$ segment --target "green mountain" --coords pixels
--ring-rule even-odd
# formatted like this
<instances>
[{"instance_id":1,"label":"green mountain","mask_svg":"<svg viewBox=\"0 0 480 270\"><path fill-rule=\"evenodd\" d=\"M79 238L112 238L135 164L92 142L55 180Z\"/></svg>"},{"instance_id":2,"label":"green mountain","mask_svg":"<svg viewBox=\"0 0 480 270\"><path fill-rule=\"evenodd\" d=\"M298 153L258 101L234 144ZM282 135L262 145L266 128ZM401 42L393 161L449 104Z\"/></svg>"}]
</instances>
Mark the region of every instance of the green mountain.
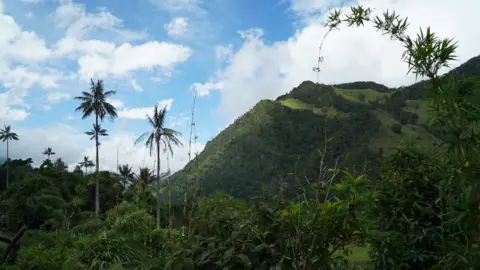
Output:
<instances>
[{"instance_id":1,"label":"green mountain","mask_svg":"<svg viewBox=\"0 0 480 270\"><path fill-rule=\"evenodd\" d=\"M172 182L178 184L194 175L199 167L199 183L207 194L220 190L225 191L238 198L247 199L264 192L273 195L278 191L279 182L294 187L298 179L313 178L318 177L320 154L324 152L324 144L328 139L328 146L325 155L326 164L333 166L338 159L338 166L360 169L365 160L369 161L370 173L375 174L382 157L396 147L403 143L411 143L427 148L432 147L441 140L433 135L426 123L428 116L428 104L422 99L425 82L421 82L405 87L394 89L372 82L357 82L329 86L306 81L288 93L279 97L275 101L263 100L208 142L204 150L182 170L171 176ZM480 57L476 57L450 72L468 76L480 74ZM287 188L291 196L296 193L295 188ZM343 161L348 152L349 159Z\"/></svg>"}]
</instances>

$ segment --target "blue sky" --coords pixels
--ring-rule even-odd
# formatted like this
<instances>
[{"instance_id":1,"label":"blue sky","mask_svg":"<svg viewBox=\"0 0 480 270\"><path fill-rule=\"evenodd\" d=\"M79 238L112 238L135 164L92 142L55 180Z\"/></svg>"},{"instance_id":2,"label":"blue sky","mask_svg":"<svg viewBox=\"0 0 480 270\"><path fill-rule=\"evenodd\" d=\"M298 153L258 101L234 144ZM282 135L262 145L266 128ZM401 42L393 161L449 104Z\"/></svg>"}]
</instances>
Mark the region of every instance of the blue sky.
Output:
<instances>
[{"instance_id":1,"label":"blue sky","mask_svg":"<svg viewBox=\"0 0 480 270\"><path fill-rule=\"evenodd\" d=\"M11 124L22 139L12 145L12 157L33 157L37 164L42 160L41 150L50 146L70 164L78 163L85 154L94 159L93 144L83 132L91 128L92 119L81 120L81 114L73 111L78 104L73 97L89 88L89 78L104 79L105 88L118 91L111 102L118 107L119 118L113 122L107 121L102 125L112 134L103 140L101 150L101 168L114 170L116 162L116 149L119 148L121 162L138 166L150 164L151 160L142 147L133 147L133 140L148 129L144 116L155 104L168 105L169 125L182 132L185 145L170 160L172 169L180 169L187 160L187 147L193 92L197 91L196 121L199 138L196 150L201 151L208 140L262 99L271 99L288 91L305 80L317 80L312 68L316 63L318 45L326 30L323 24L325 14L333 7L344 8L357 3L373 7L379 10L392 9L409 16L412 22L411 33L415 33L419 26L431 26L442 36L455 37L460 42L458 64L479 54L480 31L464 25L478 25L479 20L474 12L479 4L476 0L465 0L459 5L447 0L400 1L380 0L341 1L335 0L53 0L0 0L0 125ZM406 66L400 60L401 46L378 34L372 29L346 29L332 34L324 45L321 81L325 83L336 83L360 80L371 80L391 86L405 85L416 80L411 76L405 76ZM1 154L6 150L0 145Z\"/></svg>"}]
</instances>

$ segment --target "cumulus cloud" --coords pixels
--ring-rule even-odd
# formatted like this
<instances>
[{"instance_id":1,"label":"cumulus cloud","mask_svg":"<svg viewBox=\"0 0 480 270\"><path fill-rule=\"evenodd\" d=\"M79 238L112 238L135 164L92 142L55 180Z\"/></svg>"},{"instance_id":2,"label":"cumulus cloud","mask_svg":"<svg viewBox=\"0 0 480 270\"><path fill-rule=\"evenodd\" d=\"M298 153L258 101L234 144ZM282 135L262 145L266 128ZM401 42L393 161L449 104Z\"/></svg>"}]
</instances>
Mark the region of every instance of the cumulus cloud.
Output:
<instances>
[{"instance_id":1,"label":"cumulus cloud","mask_svg":"<svg viewBox=\"0 0 480 270\"><path fill-rule=\"evenodd\" d=\"M153 105L149 107L148 107L126 108L122 110L117 112L119 118L130 119L146 119L146 115L152 116L153 109ZM165 99L167 100L162 100L158 102L158 106L160 110L161 109L166 108L166 110L170 110L171 107L174 100L175 99Z\"/></svg>"},{"instance_id":2,"label":"cumulus cloud","mask_svg":"<svg viewBox=\"0 0 480 270\"><path fill-rule=\"evenodd\" d=\"M117 109L123 108L124 104L124 102L123 101L119 99L111 98L112 99L107 99L107 102L114 106Z\"/></svg>"},{"instance_id":3,"label":"cumulus cloud","mask_svg":"<svg viewBox=\"0 0 480 270\"><path fill-rule=\"evenodd\" d=\"M227 45L229 46L225 46L221 45L216 47L215 50L215 54L217 62L221 62L228 61L231 57L233 54L233 45L231 44Z\"/></svg>"},{"instance_id":4,"label":"cumulus cloud","mask_svg":"<svg viewBox=\"0 0 480 270\"><path fill-rule=\"evenodd\" d=\"M231 121L249 109L260 100L274 98L289 91L305 80L317 81L317 74L311 70L317 64L318 54L318 47L327 30L324 26L325 16L329 13L321 12L337 5L336 1L314 0L291 0L292 10L300 13L312 10L310 17L302 20L305 24L298 28L295 34L288 39L267 44L263 39L263 30L256 28L238 32L244 41L228 58L227 65L219 69L208 81L221 83L218 113ZM320 83L338 83L362 80L371 80L391 86L405 85L416 81L414 76L404 76L407 72L407 65L401 61L402 45L377 32L372 26L368 25L362 28L343 28L330 34L324 44L322 55L325 59L321 64ZM461 5L447 0L401 1L379 0L359 0L358 4L373 8L376 13L386 10L395 10L399 15L408 16L411 23L408 33L415 35L420 27L430 26L440 37L454 37L459 43L457 65L480 53L480 49L477 45L480 41L480 29L471 26L480 24L480 18L474 14L480 7L480 2L473 0L465 0ZM344 7L344 12L348 12L349 7Z\"/></svg>"},{"instance_id":5,"label":"cumulus cloud","mask_svg":"<svg viewBox=\"0 0 480 270\"><path fill-rule=\"evenodd\" d=\"M79 74L81 78L86 79L94 77L108 77L109 75L118 76L124 76L135 70L144 69L150 69L155 67L167 69L172 67L177 63L186 61L190 56L191 52L189 48L182 45L177 45L164 42L151 41L137 46L126 43L116 48L112 51L106 51L106 44L98 43L100 48L96 53L86 54L78 58L79 70Z\"/></svg>"},{"instance_id":6,"label":"cumulus cloud","mask_svg":"<svg viewBox=\"0 0 480 270\"><path fill-rule=\"evenodd\" d=\"M164 10L175 13L176 12L200 11L201 10L200 5L202 1L203 0L150 0L151 3Z\"/></svg>"},{"instance_id":7,"label":"cumulus cloud","mask_svg":"<svg viewBox=\"0 0 480 270\"><path fill-rule=\"evenodd\" d=\"M31 4L37 4L43 1L44 0L20 0L21 2Z\"/></svg>"},{"instance_id":8,"label":"cumulus cloud","mask_svg":"<svg viewBox=\"0 0 480 270\"><path fill-rule=\"evenodd\" d=\"M66 93L60 92L49 92L47 95L47 100L51 103L58 103L62 101L62 100L66 100L70 99L70 95Z\"/></svg>"},{"instance_id":9,"label":"cumulus cloud","mask_svg":"<svg viewBox=\"0 0 480 270\"><path fill-rule=\"evenodd\" d=\"M164 25L164 27L167 32L169 36L176 38L181 36L187 32L188 28L188 18L184 17L177 17L172 19L169 23Z\"/></svg>"},{"instance_id":10,"label":"cumulus cloud","mask_svg":"<svg viewBox=\"0 0 480 270\"><path fill-rule=\"evenodd\" d=\"M12 103L18 105L24 103L17 97L11 97L12 93L8 91L4 93L0 93L0 120L5 121L5 120L16 121L20 121L25 120L28 116L29 114L26 110L17 108L12 108Z\"/></svg>"},{"instance_id":11,"label":"cumulus cloud","mask_svg":"<svg viewBox=\"0 0 480 270\"><path fill-rule=\"evenodd\" d=\"M108 30L121 35L126 38L132 40L145 38L147 35L144 33L122 29L122 20L113 15L104 8L99 8L97 13L87 13L85 9L85 5L74 3L71 1L64 1L55 11L52 15L52 17L57 27L64 28L66 29L66 36L78 39L83 39L88 32L92 30L99 29Z\"/></svg>"},{"instance_id":12,"label":"cumulus cloud","mask_svg":"<svg viewBox=\"0 0 480 270\"><path fill-rule=\"evenodd\" d=\"M203 84L199 83L195 83L190 86L190 89L196 92L198 96L205 96L209 94L212 90L219 90L223 88L223 86L222 82L208 82Z\"/></svg>"},{"instance_id":13,"label":"cumulus cloud","mask_svg":"<svg viewBox=\"0 0 480 270\"><path fill-rule=\"evenodd\" d=\"M27 63L43 61L49 58L51 54L51 50L47 46L45 41L39 37L33 32L27 31L23 31L21 27L16 23L13 17L4 14L3 16L0 16L0 29L2 29L2 35L0 41L1 50L0 55L4 61L14 61L22 63Z\"/></svg>"}]
</instances>

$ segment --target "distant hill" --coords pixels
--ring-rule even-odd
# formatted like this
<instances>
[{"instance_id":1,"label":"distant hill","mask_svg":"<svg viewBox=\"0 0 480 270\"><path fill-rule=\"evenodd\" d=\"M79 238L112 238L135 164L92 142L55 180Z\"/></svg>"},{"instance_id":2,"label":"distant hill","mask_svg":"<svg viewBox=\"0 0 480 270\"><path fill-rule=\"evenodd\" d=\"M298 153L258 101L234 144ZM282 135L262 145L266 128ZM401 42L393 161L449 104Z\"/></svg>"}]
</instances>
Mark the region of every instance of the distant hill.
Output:
<instances>
[{"instance_id":1,"label":"distant hill","mask_svg":"<svg viewBox=\"0 0 480 270\"><path fill-rule=\"evenodd\" d=\"M322 151L325 139L331 138L326 155L327 164L332 166L337 158L349 153L351 158L340 166L362 165L365 160L369 161L374 174L382 157L404 142L408 142L428 148L441 141L425 125L428 118L428 104L422 99L425 82L421 82L405 87L394 89L372 82L355 82L329 86L306 81L288 93L279 97L275 101L263 100L208 142L198 157L186 165L184 169L171 176L172 181L178 185L187 176L192 177L197 167L201 168L200 183L207 194L220 190L225 191L238 198L248 199L261 193L275 194L280 180L292 187L288 189L291 195L296 194L293 172L300 178L312 178L317 176L319 159L318 148ZM450 72L462 75L480 75L480 57L475 57ZM324 135L326 123L326 138Z\"/></svg>"}]
</instances>

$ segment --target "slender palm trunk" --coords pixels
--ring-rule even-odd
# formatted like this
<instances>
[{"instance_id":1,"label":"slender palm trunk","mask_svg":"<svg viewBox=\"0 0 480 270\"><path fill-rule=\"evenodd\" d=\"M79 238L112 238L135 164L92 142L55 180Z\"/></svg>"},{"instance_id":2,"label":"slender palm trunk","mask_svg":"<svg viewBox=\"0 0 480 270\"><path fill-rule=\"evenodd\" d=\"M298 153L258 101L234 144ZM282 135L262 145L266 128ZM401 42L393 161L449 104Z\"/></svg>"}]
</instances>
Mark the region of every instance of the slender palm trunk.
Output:
<instances>
[{"instance_id":1,"label":"slender palm trunk","mask_svg":"<svg viewBox=\"0 0 480 270\"><path fill-rule=\"evenodd\" d=\"M7 138L7 157L6 172L7 175L6 180L6 186L8 189L9 183L9 141Z\"/></svg>"},{"instance_id":2,"label":"slender palm trunk","mask_svg":"<svg viewBox=\"0 0 480 270\"><path fill-rule=\"evenodd\" d=\"M157 214L156 219L157 227L160 227L160 202L161 204L160 197L160 139L156 141L157 147Z\"/></svg>"},{"instance_id":3,"label":"slender palm trunk","mask_svg":"<svg viewBox=\"0 0 480 270\"><path fill-rule=\"evenodd\" d=\"M99 195L99 175L98 177L99 169L99 142L98 135L96 132L95 136L96 146L96 166L95 185L95 214L98 216L100 208ZM96 124L97 127L98 125L98 114L96 114L96 120L95 118Z\"/></svg>"},{"instance_id":4,"label":"slender palm trunk","mask_svg":"<svg viewBox=\"0 0 480 270\"><path fill-rule=\"evenodd\" d=\"M168 217L169 215L168 224L169 228L171 228L173 219L172 202L172 198L170 182L170 181L167 175L166 181L169 181L167 182L168 192L168 212L169 210ZM167 151L167 173L169 170L169 154Z\"/></svg>"}]
</instances>

